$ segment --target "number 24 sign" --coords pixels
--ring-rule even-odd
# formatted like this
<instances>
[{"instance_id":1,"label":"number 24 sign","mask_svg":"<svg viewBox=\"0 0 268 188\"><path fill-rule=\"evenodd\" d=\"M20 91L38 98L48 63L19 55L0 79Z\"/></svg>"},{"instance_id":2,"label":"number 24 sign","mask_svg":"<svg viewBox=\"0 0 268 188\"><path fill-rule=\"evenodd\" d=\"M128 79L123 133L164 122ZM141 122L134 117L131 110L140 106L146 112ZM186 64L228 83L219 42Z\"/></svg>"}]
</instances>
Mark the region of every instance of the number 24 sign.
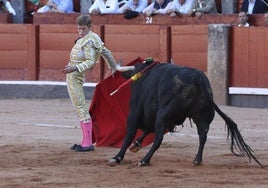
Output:
<instances>
[{"instance_id":1,"label":"number 24 sign","mask_svg":"<svg viewBox=\"0 0 268 188\"><path fill-rule=\"evenodd\" d=\"M146 24L152 24L153 20L152 17L146 17Z\"/></svg>"}]
</instances>

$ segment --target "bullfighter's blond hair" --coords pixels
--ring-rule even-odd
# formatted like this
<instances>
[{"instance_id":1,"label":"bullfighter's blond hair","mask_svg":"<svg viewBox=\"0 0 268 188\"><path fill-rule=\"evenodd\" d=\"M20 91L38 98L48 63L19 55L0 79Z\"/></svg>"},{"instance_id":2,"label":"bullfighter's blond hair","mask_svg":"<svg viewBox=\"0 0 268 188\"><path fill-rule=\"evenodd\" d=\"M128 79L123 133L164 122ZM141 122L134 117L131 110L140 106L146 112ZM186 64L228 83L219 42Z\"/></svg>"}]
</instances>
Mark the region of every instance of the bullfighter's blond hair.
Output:
<instances>
[{"instance_id":1,"label":"bullfighter's blond hair","mask_svg":"<svg viewBox=\"0 0 268 188\"><path fill-rule=\"evenodd\" d=\"M91 19L89 15L85 14L81 14L81 15L77 17L76 22L76 24L82 26L80 25L91 27Z\"/></svg>"}]
</instances>

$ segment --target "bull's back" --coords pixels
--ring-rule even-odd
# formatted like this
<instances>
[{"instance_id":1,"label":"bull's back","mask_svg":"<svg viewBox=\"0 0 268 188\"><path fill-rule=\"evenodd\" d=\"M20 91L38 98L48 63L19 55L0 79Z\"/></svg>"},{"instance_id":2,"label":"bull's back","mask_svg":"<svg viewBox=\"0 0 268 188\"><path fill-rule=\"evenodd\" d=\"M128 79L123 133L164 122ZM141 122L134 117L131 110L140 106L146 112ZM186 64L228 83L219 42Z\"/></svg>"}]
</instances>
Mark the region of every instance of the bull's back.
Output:
<instances>
[{"instance_id":1,"label":"bull's back","mask_svg":"<svg viewBox=\"0 0 268 188\"><path fill-rule=\"evenodd\" d=\"M198 94L199 89L196 80L200 73L201 72L197 70L192 68L178 66L173 64L168 64L162 63L155 66L143 74L141 78L133 84L133 89L132 96L138 96L140 104L145 108L148 108L152 110L157 110L159 107L159 105L165 106L174 101L183 105L191 103Z\"/></svg>"},{"instance_id":2,"label":"bull's back","mask_svg":"<svg viewBox=\"0 0 268 188\"><path fill-rule=\"evenodd\" d=\"M172 105L177 108L180 107L181 110L186 111L204 110L210 108L211 108L210 102L209 98L213 98L212 93L211 87L208 79L205 74L201 71L193 68L185 67L180 66L172 64L162 64L157 68L152 70L153 75L159 75L159 81L157 87L158 88L156 92L157 96L158 104L165 105L172 103L170 106L172 109Z\"/></svg>"},{"instance_id":3,"label":"bull's back","mask_svg":"<svg viewBox=\"0 0 268 188\"><path fill-rule=\"evenodd\" d=\"M208 90L211 91L207 77L201 71L191 68L178 66L176 65L162 63L155 66L143 74L143 76L132 84L132 103L131 109L139 109L140 115L145 122L142 122L148 126L153 127L157 115L163 114L167 114L170 124L175 123L182 123L186 117L195 117L197 115L203 115L199 113L207 110L211 112L211 108L208 104Z\"/></svg>"},{"instance_id":4,"label":"bull's back","mask_svg":"<svg viewBox=\"0 0 268 188\"><path fill-rule=\"evenodd\" d=\"M169 80L176 77L177 78L181 80L182 82L187 83L193 79L189 79L192 78L195 76L195 75L200 73L200 71L196 69L193 68L180 66L172 64L165 63L161 63L151 70L149 71L151 71L153 75L158 75L159 78L161 78L161 80Z\"/></svg>"},{"instance_id":5,"label":"bull's back","mask_svg":"<svg viewBox=\"0 0 268 188\"><path fill-rule=\"evenodd\" d=\"M198 91L200 92L199 84L198 80L206 77L202 72L194 68L184 67L172 64L161 63L161 64L156 65L148 71L144 73L140 80L136 81L133 85L134 89L136 87L133 94L142 96L140 97L146 101L150 101L154 100L154 103L158 103L163 100L163 104L170 100L177 96L187 96L188 92L190 98L193 94ZM205 83L206 85L210 83Z\"/></svg>"}]
</instances>

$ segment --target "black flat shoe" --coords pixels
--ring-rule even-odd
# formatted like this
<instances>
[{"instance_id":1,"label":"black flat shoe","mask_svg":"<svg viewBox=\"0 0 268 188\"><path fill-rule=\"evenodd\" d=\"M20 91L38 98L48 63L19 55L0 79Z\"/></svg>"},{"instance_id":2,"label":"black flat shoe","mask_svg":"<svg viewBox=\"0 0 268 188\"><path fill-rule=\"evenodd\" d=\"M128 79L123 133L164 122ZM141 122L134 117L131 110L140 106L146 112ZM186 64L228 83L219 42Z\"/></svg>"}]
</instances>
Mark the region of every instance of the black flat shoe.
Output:
<instances>
[{"instance_id":1,"label":"black flat shoe","mask_svg":"<svg viewBox=\"0 0 268 188\"><path fill-rule=\"evenodd\" d=\"M81 147L81 145L75 144L69 149L74 150L78 147Z\"/></svg>"},{"instance_id":2,"label":"black flat shoe","mask_svg":"<svg viewBox=\"0 0 268 188\"><path fill-rule=\"evenodd\" d=\"M77 152L84 152L93 151L94 150L94 146L92 145L88 147L83 147L80 145L76 147L75 150Z\"/></svg>"}]
</instances>

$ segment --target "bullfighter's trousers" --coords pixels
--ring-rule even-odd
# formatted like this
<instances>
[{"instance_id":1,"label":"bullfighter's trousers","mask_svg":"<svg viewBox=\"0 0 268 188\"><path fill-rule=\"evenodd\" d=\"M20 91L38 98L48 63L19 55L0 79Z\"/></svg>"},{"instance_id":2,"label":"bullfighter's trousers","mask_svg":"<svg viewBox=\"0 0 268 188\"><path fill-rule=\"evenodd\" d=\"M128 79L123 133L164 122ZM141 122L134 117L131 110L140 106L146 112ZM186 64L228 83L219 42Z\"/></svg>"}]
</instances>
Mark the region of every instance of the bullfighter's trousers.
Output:
<instances>
[{"instance_id":1,"label":"bullfighter's trousers","mask_svg":"<svg viewBox=\"0 0 268 188\"><path fill-rule=\"evenodd\" d=\"M67 87L70 98L73 105L75 109L77 115L80 121L85 121L89 119L91 119L89 112L88 106L86 103L85 95L84 94L83 85L85 78L85 73L79 73L78 71L74 71L74 72L67 74L66 75Z\"/></svg>"}]
</instances>

